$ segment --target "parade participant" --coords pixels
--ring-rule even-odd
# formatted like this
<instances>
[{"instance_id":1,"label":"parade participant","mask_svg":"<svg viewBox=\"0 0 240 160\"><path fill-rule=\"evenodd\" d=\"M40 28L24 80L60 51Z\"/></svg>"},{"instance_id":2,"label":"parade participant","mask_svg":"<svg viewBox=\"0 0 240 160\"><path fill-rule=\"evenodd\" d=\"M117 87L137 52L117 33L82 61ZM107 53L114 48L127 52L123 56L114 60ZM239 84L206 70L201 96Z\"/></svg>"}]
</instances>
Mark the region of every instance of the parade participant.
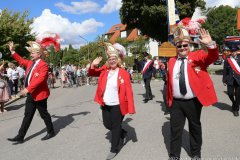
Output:
<instances>
[{"instance_id":1,"label":"parade participant","mask_svg":"<svg viewBox=\"0 0 240 160\"><path fill-rule=\"evenodd\" d=\"M230 52L231 50L232 54L228 56L228 58L224 61L223 74L223 83L226 87L227 84L227 92L229 97L232 102L232 107L233 115L237 117L238 116L239 116L240 95L240 54L238 54L238 53L240 49L233 45L233 46L230 47Z\"/></svg>"},{"instance_id":2,"label":"parade participant","mask_svg":"<svg viewBox=\"0 0 240 160\"><path fill-rule=\"evenodd\" d=\"M207 71L207 67L212 63L218 59L218 50L216 44L212 39L208 31L204 29L200 29L199 33L201 37L199 40L202 44L206 46L208 53L203 50L197 50L193 52L190 51L190 43L191 39L187 30L181 27L177 27L174 33L174 42L176 46L177 50L177 56L170 59L168 63L167 98L168 104L171 108L170 113L170 126L171 130L170 147L170 152L169 156L171 160L176 160L180 159L181 148L182 140L182 135L186 119L188 119L189 128L190 144L190 149L193 159L201 159L202 134L202 130L200 118L201 114L202 106L208 106L213 104L217 102L217 99L213 84Z\"/></svg>"},{"instance_id":3,"label":"parade participant","mask_svg":"<svg viewBox=\"0 0 240 160\"><path fill-rule=\"evenodd\" d=\"M153 99L153 97L150 84L152 77L153 73L155 69L153 65L154 64L152 60L149 59L149 54L146 52L142 53L144 54L144 59L142 65L142 72L141 70L143 81L144 79L145 92L146 90L145 96L144 103L147 103L148 101Z\"/></svg>"},{"instance_id":4,"label":"parade participant","mask_svg":"<svg viewBox=\"0 0 240 160\"><path fill-rule=\"evenodd\" d=\"M31 41L27 43L31 46L25 48L30 52L31 60L27 60L18 55L14 50L14 43L9 41L8 45L10 50L13 58L21 65L25 66L26 68L25 88L21 92L22 94L27 96L26 100L26 104L24 116L22 123L17 136L13 138L8 138L8 140L13 142L20 143L24 143L24 138L31 123L36 110L36 108L39 112L41 117L44 121L47 129L47 135L41 139L43 140L47 140L55 136L55 134L50 114L48 113L47 106L47 100L50 94L47 82L48 74L48 65L41 59L42 53L43 55L43 50L37 42Z\"/></svg>"},{"instance_id":5,"label":"parade participant","mask_svg":"<svg viewBox=\"0 0 240 160\"><path fill-rule=\"evenodd\" d=\"M119 151L119 147L125 144L127 133L122 127L122 123L123 119L126 114L134 114L135 112L133 96L132 88L131 86L130 77L127 71L122 68L121 60L119 55L119 51L118 51L110 44L106 44L107 61L105 65L99 69L97 67L100 63L103 57L98 57L92 62L88 72L90 76L99 76L98 85L95 97L95 101L101 105L103 121L104 126L112 132L111 147L110 152L107 157L107 160L112 159L116 156Z\"/></svg>"}]
</instances>

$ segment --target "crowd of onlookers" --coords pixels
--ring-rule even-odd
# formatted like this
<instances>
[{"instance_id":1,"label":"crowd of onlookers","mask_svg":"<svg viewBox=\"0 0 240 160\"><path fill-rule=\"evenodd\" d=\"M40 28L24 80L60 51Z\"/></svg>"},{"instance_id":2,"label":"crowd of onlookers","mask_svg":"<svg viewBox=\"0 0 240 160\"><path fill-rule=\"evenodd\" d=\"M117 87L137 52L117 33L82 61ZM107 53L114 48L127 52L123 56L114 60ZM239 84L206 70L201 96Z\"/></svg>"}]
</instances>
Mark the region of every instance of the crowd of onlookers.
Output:
<instances>
[{"instance_id":1,"label":"crowd of onlookers","mask_svg":"<svg viewBox=\"0 0 240 160\"><path fill-rule=\"evenodd\" d=\"M0 113L2 113L6 111L4 108L4 104L10 100L12 98L18 98L21 96L18 94L20 90L24 88L24 80L25 70L20 65L18 66L10 62L8 64L6 68L4 66L4 60L0 67L0 102L1 108Z\"/></svg>"},{"instance_id":2,"label":"crowd of onlookers","mask_svg":"<svg viewBox=\"0 0 240 160\"><path fill-rule=\"evenodd\" d=\"M88 74L88 69L90 65L91 64L85 65L87 66L81 65L83 66L78 65L78 66L71 64L65 64L64 66L53 68L50 65L49 72L49 86L50 88L54 88L54 84L59 78L62 88L72 87L75 85L76 87L86 85L94 84L94 86L97 82L97 79L93 77L89 77Z\"/></svg>"}]
</instances>

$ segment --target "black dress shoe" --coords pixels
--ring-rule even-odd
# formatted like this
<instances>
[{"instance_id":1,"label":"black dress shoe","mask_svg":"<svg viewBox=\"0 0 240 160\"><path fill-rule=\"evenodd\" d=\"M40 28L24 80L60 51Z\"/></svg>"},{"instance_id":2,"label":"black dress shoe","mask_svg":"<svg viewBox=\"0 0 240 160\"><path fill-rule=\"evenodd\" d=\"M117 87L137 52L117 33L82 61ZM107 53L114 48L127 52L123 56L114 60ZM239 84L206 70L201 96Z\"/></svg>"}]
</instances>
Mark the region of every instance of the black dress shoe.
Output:
<instances>
[{"instance_id":1,"label":"black dress shoe","mask_svg":"<svg viewBox=\"0 0 240 160\"><path fill-rule=\"evenodd\" d=\"M23 143L24 142L24 138L20 137L21 136L17 136L13 138L7 138L7 140L12 142Z\"/></svg>"},{"instance_id":2,"label":"black dress shoe","mask_svg":"<svg viewBox=\"0 0 240 160\"><path fill-rule=\"evenodd\" d=\"M148 103L149 99L144 99L144 103Z\"/></svg>"},{"instance_id":3,"label":"black dress shoe","mask_svg":"<svg viewBox=\"0 0 240 160\"><path fill-rule=\"evenodd\" d=\"M239 115L239 112L237 111L233 111L233 115L236 117L240 116Z\"/></svg>"},{"instance_id":4,"label":"black dress shoe","mask_svg":"<svg viewBox=\"0 0 240 160\"><path fill-rule=\"evenodd\" d=\"M196 155L192 157L191 160L201 160L201 157L197 155Z\"/></svg>"},{"instance_id":5,"label":"black dress shoe","mask_svg":"<svg viewBox=\"0 0 240 160\"><path fill-rule=\"evenodd\" d=\"M127 131L123 129L122 128L122 132L120 140L123 146L124 145L127 143Z\"/></svg>"},{"instance_id":6,"label":"black dress shoe","mask_svg":"<svg viewBox=\"0 0 240 160\"><path fill-rule=\"evenodd\" d=\"M164 114L165 115L171 114L170 113L169 111L165 111Z\"/></svg>"},{"instance_id":7,"label":"black dress shoe","mask_svg":"<svg viewBox=\"0 0 240 160\"><path fill-rule=\"evenodd\" d=\"M55 136L55 133L50 133L52 134L48 133L46 136L41 139L42 141L47 140Z\"/></svg>"}]
</instances>

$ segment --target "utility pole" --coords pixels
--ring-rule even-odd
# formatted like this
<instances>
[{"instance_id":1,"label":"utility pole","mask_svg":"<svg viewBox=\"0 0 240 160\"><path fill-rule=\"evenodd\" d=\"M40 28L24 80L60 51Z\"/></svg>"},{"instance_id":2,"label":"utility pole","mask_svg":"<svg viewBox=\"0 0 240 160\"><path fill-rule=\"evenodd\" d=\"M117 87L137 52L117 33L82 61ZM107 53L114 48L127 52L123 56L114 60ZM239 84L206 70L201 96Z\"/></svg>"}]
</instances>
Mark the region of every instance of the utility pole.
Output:
<instances>
[{"instance_id":1,"label":"utility pole","mask_svg":"<svg viewBox=\"0 0 240 160\"><path fill-rule=\"evenodd\" d=\"M87 47L88 51L88 61L89 59L89 44L88 40L83 37L79 35L79 37L83 39L83 40L87 42L87 46L88 48Z\"/></svg>"}]
</instances>

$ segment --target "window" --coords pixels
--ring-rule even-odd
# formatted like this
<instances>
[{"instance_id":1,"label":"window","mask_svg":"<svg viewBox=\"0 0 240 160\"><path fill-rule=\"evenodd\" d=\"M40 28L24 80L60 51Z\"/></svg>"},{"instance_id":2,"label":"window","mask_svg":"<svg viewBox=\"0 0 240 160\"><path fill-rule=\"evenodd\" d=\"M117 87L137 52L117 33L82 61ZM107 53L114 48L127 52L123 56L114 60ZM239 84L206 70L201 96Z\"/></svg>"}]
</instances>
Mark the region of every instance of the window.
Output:
<instances>
[{"instance_id":1,"label":"window","mask_svg":"<svg viewBox=\"0 0 240 160\"><path fill-rule=\"evenodd\" d=\"M136 30L138 31L137 34L139 37L141 35L141 31L140 30Z\"/></svg>"},{"instance_id":2,"label":"window","mask_svg":"<svg viewBox=\"0 0 240 160\"><path fill-rule=\"evenodd\" d=\"M126 38L127 36L127 32L126 31L122 31L121 34L121 38Z\"/></svg>"}]
</instances>

